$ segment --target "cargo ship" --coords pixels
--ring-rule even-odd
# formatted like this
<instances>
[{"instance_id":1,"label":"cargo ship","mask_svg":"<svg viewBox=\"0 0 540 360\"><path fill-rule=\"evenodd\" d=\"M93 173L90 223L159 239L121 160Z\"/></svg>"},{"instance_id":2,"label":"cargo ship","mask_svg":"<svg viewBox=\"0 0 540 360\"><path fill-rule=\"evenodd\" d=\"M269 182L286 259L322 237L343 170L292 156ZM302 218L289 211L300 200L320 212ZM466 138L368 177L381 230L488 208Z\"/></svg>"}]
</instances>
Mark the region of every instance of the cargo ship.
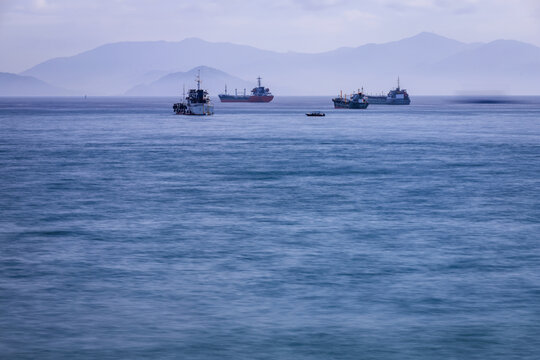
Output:
<instances>
[{"instance_id":1,"label":"cargo ship","mask_svg":"<svg viewBox=\"0 0 540 360\"><path fill-rule=\"evenodd\" d=\"M237 89L235 91L235 95L228 94L226 85L225 87L225 92L218 95L222 103L223 102L241 102L262 103L266 103L272 101L274 97L271 93L269 89L261 86L261 79L262 78L258 77L258 87L253 88L251 91L251 95L247 95L244 88L244 95L238 95Z\"/></svg>"},{"instance_id":2,"label":"cargo ship","mask_svg":"<svg viewBox=\"0 0 540 360\"><path fill-rule=\"evenodd\" d=\"M410 105L410 99L408 94L406 90L400 88L400 82L398 76L398 81L397 88L390 90L386 96L382 95L367 95L367 99L370 104L381 105Z\"/></svg>"},{"instance_id":3,"label":"cargo ship","mask_svg":"<svg viewBox=\"0 0 540 360\"><path fill-rule=\"evenodd\" d=\"M340 96L332 99L335 108L356 109L366 109L369 105L364 94L359 90L358 92L352 95L348 98L346 94L344 98L340 92Z\"/></svg>"},{"instance_id":4,"label":"cargo ship","mask_svg":"<svg viewBox=\"0 0 540 360\"><path fill-rule=\"evenodd\" d=\"M211 102L207 91L200 88L200 70L196 79L197 85L197 89L190 89L186 98L185 91L183 95L182 101L173 105L174 112L178 115L214 115L214 106Z\"/></svg>"}]
</instances>

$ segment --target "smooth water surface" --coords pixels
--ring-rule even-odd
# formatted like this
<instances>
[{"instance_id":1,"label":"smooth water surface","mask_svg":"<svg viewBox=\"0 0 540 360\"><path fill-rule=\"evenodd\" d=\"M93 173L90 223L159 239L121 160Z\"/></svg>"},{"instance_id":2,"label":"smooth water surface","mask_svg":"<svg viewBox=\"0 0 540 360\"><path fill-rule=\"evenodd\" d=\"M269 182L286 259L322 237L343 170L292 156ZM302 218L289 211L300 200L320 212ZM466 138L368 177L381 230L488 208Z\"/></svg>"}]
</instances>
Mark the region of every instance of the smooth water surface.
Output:
<instances>
[{"instance_id":1,"label":"smooth water surface","mask_svg":"<svg viewBox=\"0 0 540 360\"><path fill-rule=\"evenodd\" d=\"M329 98L278 98L270 104L217 104L215 117L185 117L172 115L173 99L153 98L0 98L0 358L11 359L536 359L540 358L540 98L499 104L458 104L443 98L413 98L412 106L371 106L366 110L333 110ZM324 118L305 117L305 111L326 111Z\"/></svg>"}]
</instances>

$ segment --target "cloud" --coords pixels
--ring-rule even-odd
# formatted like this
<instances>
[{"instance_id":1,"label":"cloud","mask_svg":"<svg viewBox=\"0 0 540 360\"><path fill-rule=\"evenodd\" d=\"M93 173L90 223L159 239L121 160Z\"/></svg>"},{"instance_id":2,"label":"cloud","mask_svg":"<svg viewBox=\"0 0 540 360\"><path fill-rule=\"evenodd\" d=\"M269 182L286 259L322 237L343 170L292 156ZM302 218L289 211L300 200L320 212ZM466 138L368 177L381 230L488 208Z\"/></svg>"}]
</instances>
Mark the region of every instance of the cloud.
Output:
<instances>
[{"instance_id":1,"label":"cloud","mask_svg":"<svg viewBox=\"0 0 540 360\"><path fill-rule=\"evenodd\" d=\"M346 0L305 0L300 2L301 5L303 9L308 10L322 10L335 7L338 6L348 6L350 2Z\"/></svg>"},{"instance_id":2,"label":"cloud","mask_svg":"<svg viewBox=\"0 0 540 360\"><path fill-rule=\"evenodd\" d=\"M43 9L47 7L48 6L47 1L48 0L34 0L34 4L35 8L39 10L39 9Z\"/></svg>"},{"instance_id":3,"label":"cloud","mask_svg":"<svg viewBox=\"0 0 540 360\"><path fill-rule=\"evenodd\" d=\"M448 14L456 14L469 13L475 11L479 0L462 0L458 1L452 0L410 0L406 1L394 0L388 0L385 2L387 9L398 9L404 11L422 13L427 14L440 12L444 12Z\"/></svg>"}]
</instances>

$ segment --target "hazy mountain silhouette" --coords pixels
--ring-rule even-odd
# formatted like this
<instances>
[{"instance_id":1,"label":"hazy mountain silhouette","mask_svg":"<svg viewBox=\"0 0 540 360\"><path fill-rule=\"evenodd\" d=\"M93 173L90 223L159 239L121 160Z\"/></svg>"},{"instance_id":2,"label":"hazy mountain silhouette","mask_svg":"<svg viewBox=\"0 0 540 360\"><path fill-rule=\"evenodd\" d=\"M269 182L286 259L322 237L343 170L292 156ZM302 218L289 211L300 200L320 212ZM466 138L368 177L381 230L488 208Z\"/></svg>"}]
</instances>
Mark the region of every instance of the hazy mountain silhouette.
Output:
<instances>
[{"instance_id":1,"label":"hazy mountain silhouette","mask_svg":"<svg viewBox=\"0 0 540 360\"><path fill-rule=\"evenodd\" d=\"M0 73L0 96L56 96L73 95L70 91L51 85L43 81L30 76L23 76L10 73Z\"/></svg>"},{"instance_id":2,"label":"hazy mountain silhouette","mask_svg":"<svg viewBox=\"0 0 540 360\"><path fill-rule=\"evenodd\" d=\"M520 42L508 40L497 40L456 54L432 65L429 72L435 76L443 71L446 76L453 78L458 88L469 89L480 83L487 89L497 90L509 93L540 93L540 87L537 83L540 78L540 48Z\"/></svg>"},{"instance_id":3,"label":"hazy mountain silhouette","mask_svg":"<svg viewBox=\"0 0 540 360\"><path fill-rule=\"evenodd\" d=\"M158 79L165 74L187 70L203 64L226 71L230 73L229 69L256 68L253 63L262 63L280 54L257 49L252 47L222 43L212 43L193 38L189 38L179 42L125 42L104 45L92 50L67 58L58 58L49 60L22 73L26 75L30 75L60 86L81 89L86 93L93 94L122 94L136 85ZM259 72L248 73L236 72L253 79ZM156 74L156 78L151 78L150 73Z\"/></svg>"},{"instance_id":4,"label":"hazy mountain silhouette","mask_svg":"<svg viewBox=\"0 0 540 360\"><path fill-rule=\"evenodd\" d=\"M201 83L201 87L209 91L211 96L215 96L224 91L224 85L228 86L229 92L233 93L236 87L240 93L245 88L248 93L256 84L255 80L251 83L230 75L222 71L205 66L199 66L187 72L177 72L166 75L151 83L138 85L127 91L125 95L138 96L163 96L180 95L184 86L186 90L196 87L195 79L200 70Z\"/></svg>"},{"instance_id":5,"label":"hazy mountain silhouette","mask_svg":"<svg viewBox=\"0 0 540 360\"><path fill-rule=\"evenodd\" d=\"M349 91L363 86L367 92L386 91L395 84L397 76L402 77L402 83L413 94L450 94L462 90L479 91L494 88L508 93L525 94L540 94L540 85L535 79L540 68L540 48L516 41L499 40L486 44L479 43L467 44L430 33L421 33L412 37L383 44L371 44L314 54L272 52L248 46L225 43L213 43L194 38L189 38L179 42L127 42L103 45L97 48L71 57L51 59L23 72L57 86L72 89L79 89L81 93L108 95L116 95L136 91L153 91L151 83L168 74L186 71L202 64L244 79L253 79L261 75L274 93L285 95L334 94L340 90Z\"/></svg>"}]
</instances>

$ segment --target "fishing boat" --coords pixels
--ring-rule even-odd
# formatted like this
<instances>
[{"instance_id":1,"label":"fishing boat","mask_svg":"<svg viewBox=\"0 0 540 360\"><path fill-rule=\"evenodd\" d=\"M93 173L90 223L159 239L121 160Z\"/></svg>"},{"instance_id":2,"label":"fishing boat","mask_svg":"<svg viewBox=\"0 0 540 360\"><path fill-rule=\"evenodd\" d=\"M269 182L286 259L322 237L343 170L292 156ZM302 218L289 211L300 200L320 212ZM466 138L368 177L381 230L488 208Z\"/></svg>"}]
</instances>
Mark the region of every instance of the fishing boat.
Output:
<instances>
[{"instance_id":1,"label":"fishing boat","mask_svg":"<svg viewBox=\"0 0 540 360\"><path fill-rule=\"evenodd\" d=\"M197 89L190 89L187 96L185 96L185 91L183 95L182 101L173 105L173 109L176 115L213 115L214 113L214 106L211 102L207 91L200 88L200 69L196 79L197 85Z\"/></svg>"},{"instance_id":2,"label":"fishing boat","mask_svg":"<svg viewBox=\"0 0 540 360\"><path fill-rule=\"evenodd\" d=\"M315 117L321 117L325 116L325 113L323 113L319 111L315 111L315 112L306 113L306 116Z\"/></svg>"}]
</instances>

